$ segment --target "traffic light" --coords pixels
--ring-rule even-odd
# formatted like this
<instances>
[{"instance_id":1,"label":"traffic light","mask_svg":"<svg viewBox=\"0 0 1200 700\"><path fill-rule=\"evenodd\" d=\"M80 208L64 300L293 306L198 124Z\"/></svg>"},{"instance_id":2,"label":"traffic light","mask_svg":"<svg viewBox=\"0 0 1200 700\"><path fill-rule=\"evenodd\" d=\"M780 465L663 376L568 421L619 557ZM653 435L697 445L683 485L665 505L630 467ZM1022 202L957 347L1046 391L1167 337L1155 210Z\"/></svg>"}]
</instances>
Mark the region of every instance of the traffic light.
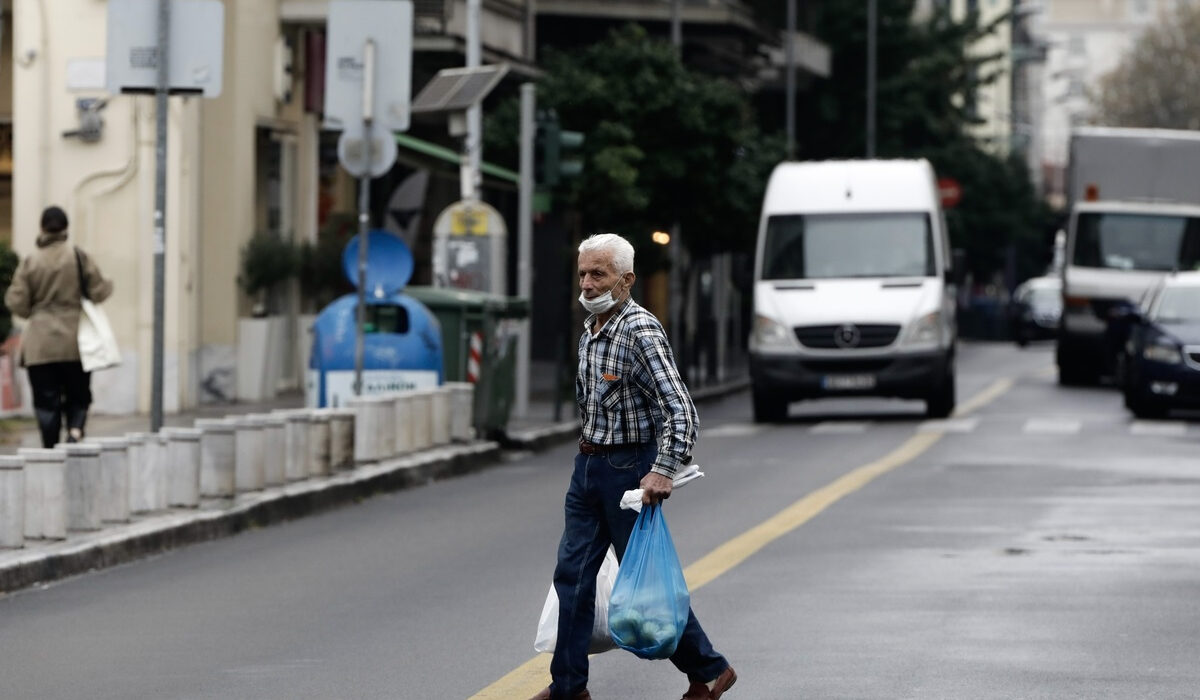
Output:
<instances>
[{"instance_id":1,"label":"traffic light","mask_svg":"<svg viewBox=\"0 0 1200 700\"><path fill-rule=\"evenodd\" d=\"M563 150L577 150L584 144L584 135L580 132L561 130L556 113L552 110L538 112L535 145L535 181L538 187L551 188L558 184L562 178L578 176L583 171L583 161L578 157L562 159Z\"/></svg>"}]
</instances>

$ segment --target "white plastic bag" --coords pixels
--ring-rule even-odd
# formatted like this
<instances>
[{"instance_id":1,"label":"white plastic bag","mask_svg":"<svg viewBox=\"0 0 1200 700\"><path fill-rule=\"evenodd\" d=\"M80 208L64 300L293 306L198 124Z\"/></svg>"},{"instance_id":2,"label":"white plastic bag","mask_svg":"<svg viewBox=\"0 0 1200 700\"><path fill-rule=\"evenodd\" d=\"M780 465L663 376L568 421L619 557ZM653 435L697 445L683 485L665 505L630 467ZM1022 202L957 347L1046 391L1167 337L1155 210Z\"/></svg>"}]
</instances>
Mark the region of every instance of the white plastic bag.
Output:
<instances>
[{"instance_id":1,"label":"white plastic bag","mask_svg":"<svg viewBox=\"0 0 1200 700\"><path fill-rule=\"evenodd\" d=\"M595 616L588 654L600 653L615 648L615 644L610 636L608 622L608 606L618 569L618 562L612 547L610 546L597 576L595 608ZM556 643L559 614L558 598L552 583L539 620L534 646L535 651L543 653L553 653Z\"/></svg>"},{"instance_id":2,"label":"white plastic bag","mask_svg":"<svg viewBox=\"0 0 1200 700\"><path fill-rule=\"evenodd\" d=\"M639 488L624 492L619 505L621 509L630 510L640 513L642 506L643 489ZM699 465L693 463L687 466L681 471L677 473L673 480L673 489L677 488L703 476L703 472L699 471Z\"/></svg>"}]
</instances>

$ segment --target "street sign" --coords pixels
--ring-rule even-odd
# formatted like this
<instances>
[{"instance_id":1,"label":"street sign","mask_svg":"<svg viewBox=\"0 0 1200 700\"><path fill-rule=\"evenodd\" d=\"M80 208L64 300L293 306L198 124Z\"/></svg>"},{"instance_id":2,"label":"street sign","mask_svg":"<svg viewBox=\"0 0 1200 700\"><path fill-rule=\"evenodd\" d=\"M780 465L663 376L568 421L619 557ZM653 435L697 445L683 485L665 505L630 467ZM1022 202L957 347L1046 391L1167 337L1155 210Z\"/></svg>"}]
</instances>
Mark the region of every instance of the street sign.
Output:
<instances>
[{"instance_id":1,"label":"street sign","mask_svg":"<svg viewBox=\"0 0 1200 700\"><path fill-rule=\"evenodd\" d=\"M954 208L961 200L962 192L961 187L957 181L952 178L947 177L943 177L938 179L937 183L939 194L943 208Z\"/></svg>"},{"instance_id":2,"label":"street sign","mask_svg":"<svg viewBox=\"0 0 1200 700\"><path fill-rule=\"evenodd\" d=\"M503 293L507 228L499 212L483 201L461 200L444 209L435 221L434 228L435 243L433 261L435 284L439 286L499 293Z\"/></svg>"},{"instance_id":3,"label":"street sign","mask_svg":"<svg viewBox=\"0 0 1200 700\"><path fill-rule=\"evenodd\" d=\"M411 62L413 27L413 4L408 0L332 0L329 5L325 76L326 80L324 111L326 129L345 129L364 120L364 47L369 40L375 43L375 84L370 86L372 118L382 131L406 131L409 126L411 87Z\"/></svg>"},{"instance_id":4,"label":"street sign","mask_svg":"<svg viewBox=\"0 0 1200 700\"><path fill-rule=\"evenodd\" d=\"M171 6L169 27L168 80L169 92L175 94L201 94L205 97L219 97L222 88L224 7L220 0L175 0ZM106 84L110 93L154 93L158 83L158 0L109 0L107 22Z\"/></svg>"},{"instance_id":5,"label":"street sign","mask_svg":"<svg viewBox=\"0 0 1200 700\"><path fill-rule=\"evenodd\" d=\"M373 131L369 143L364 137L361 123L355 125L351 122L342 133L338 141L337 151L340 164L352 175L357 178L369 176L374 178L386 174L392 167L397 157L398 151L394 136L390 131Z\"/></svg>"}]
</instances>

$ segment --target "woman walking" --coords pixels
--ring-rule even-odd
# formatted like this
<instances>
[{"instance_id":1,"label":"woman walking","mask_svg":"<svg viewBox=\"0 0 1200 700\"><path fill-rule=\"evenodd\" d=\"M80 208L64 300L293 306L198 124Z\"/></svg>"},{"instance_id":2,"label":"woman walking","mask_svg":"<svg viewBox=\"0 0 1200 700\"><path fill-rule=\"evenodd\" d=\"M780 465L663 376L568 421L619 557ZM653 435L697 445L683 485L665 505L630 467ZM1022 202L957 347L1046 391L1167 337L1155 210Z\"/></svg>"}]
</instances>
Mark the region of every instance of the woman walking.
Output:
<instances>
[{"instance_id":1,"label":"woman walking","mask_svg":"<svg viewBox=\"0 0 1200 700\"><path fill-rule=\"evenodd\" d=\"M60 442L64 414L67 428L67 442L78 442L83 438L88 409L91 402L90 373L84 371L81 363L77 337L83 291L92 302L99 303L111 296L112 282L104 278L94 260L68 242L68 218L61 208L52 205L43 211L36 251L21 261L4 299L6 306L16 316L29 319L21 339L21 363L27 370L33 394L33 402L44 448L52 447Z\"/></svg>"}]
</instances>

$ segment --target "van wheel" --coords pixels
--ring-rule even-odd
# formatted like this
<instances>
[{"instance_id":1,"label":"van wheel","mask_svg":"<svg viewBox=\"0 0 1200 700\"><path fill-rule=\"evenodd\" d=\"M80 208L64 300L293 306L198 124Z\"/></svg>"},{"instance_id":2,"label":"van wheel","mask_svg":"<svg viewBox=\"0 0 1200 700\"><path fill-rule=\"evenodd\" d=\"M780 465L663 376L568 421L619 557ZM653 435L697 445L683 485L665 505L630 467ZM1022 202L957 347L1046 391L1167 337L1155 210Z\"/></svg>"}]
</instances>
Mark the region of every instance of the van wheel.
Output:
<instances>
[{"instance_id":1,"label":"van wheel","mask_svg":"<svg viewBox=\"0 0 1200 700\"><path fill-rule=\"evenodd\" d=\"M756 423L778 422L783 420L787 417L788 407L788 402L759 390L752 390L753 416Z\"/></svg>"},{"instance_id":2,"label":"van wheel","mask_svg":"<svg viewBox=\"0 0 1200 700\"><path fill-rule=\"evenodd\" d=\"M956 396L955 379L953 373L949 373L943 380L933 394L926 399L926 417L940 419L949 417L953 412L956 406Z\"/></svg>"}]
</instances>

